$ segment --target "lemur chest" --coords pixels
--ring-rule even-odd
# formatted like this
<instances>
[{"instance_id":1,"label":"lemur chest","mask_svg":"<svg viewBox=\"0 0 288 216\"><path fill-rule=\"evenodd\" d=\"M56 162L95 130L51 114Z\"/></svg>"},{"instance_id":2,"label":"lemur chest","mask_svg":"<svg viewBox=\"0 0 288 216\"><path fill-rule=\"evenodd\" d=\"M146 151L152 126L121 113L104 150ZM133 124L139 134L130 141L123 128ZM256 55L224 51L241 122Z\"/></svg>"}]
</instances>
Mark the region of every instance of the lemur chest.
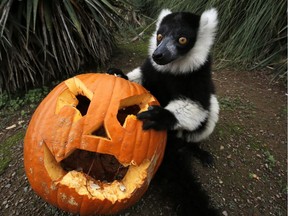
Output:
<instances>
[{"instance_id":1,"label":"lemur chest","mask_svg":"<svg viewBox=\"0 0 288 216\"><path fill-rule=\"evenodd\" d=\"M172 100L177 99L182 97L186 97L191 98L195 93L196 83L192 80L190 78L179 76L172 76L164 74L155 74L153 75L145 76L143 80L143 86L153 94L157 99L160 102L161 106L165 106Z\"/></svg>"}]
</instances>

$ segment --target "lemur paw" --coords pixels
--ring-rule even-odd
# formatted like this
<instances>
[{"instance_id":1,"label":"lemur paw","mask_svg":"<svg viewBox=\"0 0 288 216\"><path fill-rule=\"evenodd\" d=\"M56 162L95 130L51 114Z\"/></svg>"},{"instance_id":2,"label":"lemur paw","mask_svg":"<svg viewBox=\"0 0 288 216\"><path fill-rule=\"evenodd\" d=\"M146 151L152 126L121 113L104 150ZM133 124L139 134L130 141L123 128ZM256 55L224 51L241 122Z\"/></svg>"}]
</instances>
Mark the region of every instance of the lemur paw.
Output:
<instances>
[{"instance_id":1,"label":"lemur paw","mask_svg":"<svg viewBox=\"0 0 288 216\"><path fill-rule=\"evenodd\" d=\"M142 112L137 115L137 117L138 119L143 121L143 129L146 130L150 129L161 130L168 130L173 128L177 122L177 120L173 114L169 111L159 106L150 106L147 111Z\"/></svg>"},{"instance_id":2,"label":"lemur paw","mask_svg":"<svg viewBox=\"0 0 288 216\"><path fill-rule=\"evenodd\" d=\"M128 80L128 77L123 73L121 69L114 68L110 68L107 70L107 74L114 75L125 79Z\"/></svg>"},{"instance_id":3,"label":"lemur paw","mask_svg":"<svg viewBox=\"0 0 288 216\"><path fill-rule=\"evenodd\" d=\"M192 143L192 144L188 146L191 151L191 152L193 156L200 160L200 161L204 167L213 167L215 164L213 155L209 152L205 150L202 149L198 144L194 143Z\"/></svg>"}]
</instances>

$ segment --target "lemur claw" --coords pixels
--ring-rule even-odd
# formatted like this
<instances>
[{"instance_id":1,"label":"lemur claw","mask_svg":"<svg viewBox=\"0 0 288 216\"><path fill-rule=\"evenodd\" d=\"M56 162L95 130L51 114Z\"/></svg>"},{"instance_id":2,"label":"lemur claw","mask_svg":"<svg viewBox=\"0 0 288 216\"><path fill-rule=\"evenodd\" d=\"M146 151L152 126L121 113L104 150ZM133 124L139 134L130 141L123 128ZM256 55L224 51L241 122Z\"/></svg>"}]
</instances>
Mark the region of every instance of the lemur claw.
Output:
<instances>
[{"instance_id":1,"label":"lemur claw","mask_svg":"<svg viewBox=\"0 0 288 216\"><path fill-rule=\"evenodd\" d=\"M113 75L119 77L123 78L127 80L128 80L128 79L127 75L124 74L121 69L115 68L110 68L107 70L107 74Z\"/></svg>"},{"instance_id":2,"label":"lemur claw","mask_svg":"<svg viewBox=\"0 0 288 216\"><path fill-rule=\"evenodd\" d=\"M170 111L163 108L159 106L150 106L147 111L142 112L137 115L137 117L138 119L143 121L143 129L146 130L150 129L161 130L167 130L172 129L177 122L177 121L175 117Z\"/></svg>"}]
</instances>

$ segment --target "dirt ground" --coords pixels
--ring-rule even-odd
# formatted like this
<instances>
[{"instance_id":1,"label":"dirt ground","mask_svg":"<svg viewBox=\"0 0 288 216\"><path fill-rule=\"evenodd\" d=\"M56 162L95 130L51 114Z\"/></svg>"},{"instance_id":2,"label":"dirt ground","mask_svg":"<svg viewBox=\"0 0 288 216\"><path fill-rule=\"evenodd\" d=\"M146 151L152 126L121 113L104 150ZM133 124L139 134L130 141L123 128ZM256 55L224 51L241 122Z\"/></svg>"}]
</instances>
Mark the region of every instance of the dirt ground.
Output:
<instances>
[{"instance_id":1,"label":"dirt ground","mask_svg":"<svg viewBox=\"0 0 288 216\"><path fill-rule=\"evenodd\" d=\"M287 118L286 89L282 83L271 83L271 76L268 71L248 72L225 69L214 71L213 75L221 107L220 120L214 133L209 139L201 144L202 147L212 153L215 159L215 166L209 168L201 166L198 160L193 161L196 175L211 198L212 205L220 209L222 215L267 216L265 215L282 216L287 215L287 141L286 126ZM32 215L70 215L46 203L33 192L26 178L23 166L23 135L33 111L29 108L28 115L20 115L20 110L9 117L1 119L0 145L7 144L6 140L12 137L16 139L15 143L11 146L13 152L9 165L0 175L0 215L6 216L15 215L27 216ZM157 194L157 188L162 185L155 185L153 182L146 193L138 203L119 215L123 216L176 215L168 202L161 200ZM118 57L118 61L112 62L110 66L118 66L126 62L122 68L129 70L139 65L141 60L133 54ZM8 128L15 124L14 128ZM21 136L18 140L16 135Z\"/></svg>"}]
</instances>

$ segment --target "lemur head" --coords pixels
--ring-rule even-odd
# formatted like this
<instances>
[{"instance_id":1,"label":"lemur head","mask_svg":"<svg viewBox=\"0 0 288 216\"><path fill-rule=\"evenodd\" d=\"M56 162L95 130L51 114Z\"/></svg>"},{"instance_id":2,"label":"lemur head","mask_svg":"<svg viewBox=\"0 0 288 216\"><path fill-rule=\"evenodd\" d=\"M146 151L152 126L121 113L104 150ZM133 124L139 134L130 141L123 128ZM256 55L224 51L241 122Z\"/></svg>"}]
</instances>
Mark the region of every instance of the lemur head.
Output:
<instances>
[{"instance_id":1,"label":"lemur head","mask_svg":"<svg viewBox=\"0 0 288 216\"><path fill-rule=\"evenodd\" d=\"M203 12L201 16L186 12L179 12L173 13L169 10L165 9L159 15L156 26L156 31L153 35L150 42L150 55L153 65L160 71L164 72L169 71L173 73L187 73L196 70L204 64L208 57L212 45L214 41L217 24L217 12L214 8Z\"/></svg>"}]
</instances>

